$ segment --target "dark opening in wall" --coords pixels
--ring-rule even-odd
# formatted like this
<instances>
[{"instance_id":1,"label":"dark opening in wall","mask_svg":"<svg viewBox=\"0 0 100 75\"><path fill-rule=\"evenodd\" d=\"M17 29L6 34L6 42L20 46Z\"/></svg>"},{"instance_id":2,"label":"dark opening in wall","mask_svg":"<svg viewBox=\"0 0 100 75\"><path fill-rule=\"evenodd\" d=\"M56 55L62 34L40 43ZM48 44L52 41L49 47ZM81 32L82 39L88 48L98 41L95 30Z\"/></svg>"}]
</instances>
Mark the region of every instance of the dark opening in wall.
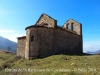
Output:
<instances>
[{"instance_id":1,"label":"dark opening in wall","mask_svg":"<svg viewBox=\"0 0 100 75\"><path fill-rule=\"evenodd\" d=\"M31 42L35 41L34 40L34 36L32 34L31 38Z\"/></svg>"},{"instance_id":2,"label":"dark opening in wall","mask_svg":"<svg viewBox=\"0 0 100 75\"><path fill-rule=\"evenodd\" d=\"M74 30L74 23L71 23L71 27L73 28L71 28L73 32Z\"/></svg>"},{"instance_id":3,"label":"dark opening in wall","mask_svg":"<svg viewBox=\"0 0 100 75\"><path fill-rule=\"evenodd\" d=\"M67 25L67 29L71 29L69 22Z\"/></svg>"}]
</instances>

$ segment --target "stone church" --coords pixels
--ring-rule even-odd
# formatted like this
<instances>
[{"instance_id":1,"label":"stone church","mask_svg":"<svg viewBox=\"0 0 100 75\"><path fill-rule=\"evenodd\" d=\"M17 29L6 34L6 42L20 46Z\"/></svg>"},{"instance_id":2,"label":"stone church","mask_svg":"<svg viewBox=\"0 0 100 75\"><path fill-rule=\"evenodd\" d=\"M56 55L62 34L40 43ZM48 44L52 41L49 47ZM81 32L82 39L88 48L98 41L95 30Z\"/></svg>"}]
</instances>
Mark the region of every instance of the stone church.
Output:
<instances>
[{"instance_id":1,"label":"stone church","mask_svg":"<svg viewBox=\"0 0 100 75\"><path fill-rule=\"evenodd\" d=\"M45 57L52 55L58 54L62 54L73 53L79 54L83 53L83 49L82 32L82 24L72 19L69 19L69 20L65 22L63 26L58 26L57 24L57 20L54 19L46 14L42 14L35 24L27 27L25 28L26 32L26 36L18 37L17 55L18 56L24 57L24 58L28 59L32 58Z\"/></svg>"}]
</instances>

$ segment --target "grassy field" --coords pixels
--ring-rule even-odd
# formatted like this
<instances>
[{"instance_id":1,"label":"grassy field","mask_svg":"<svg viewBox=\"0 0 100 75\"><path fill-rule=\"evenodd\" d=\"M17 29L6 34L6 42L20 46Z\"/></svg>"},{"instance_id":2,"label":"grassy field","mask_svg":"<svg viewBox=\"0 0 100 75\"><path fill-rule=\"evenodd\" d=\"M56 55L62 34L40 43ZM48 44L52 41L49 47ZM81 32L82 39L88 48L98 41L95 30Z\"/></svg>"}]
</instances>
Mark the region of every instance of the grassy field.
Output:
<instances>
[{"instance_id":1,"label":"grassy field","mask_svg":"<svg viewBox=\"0 0 100 75\"><path fill-rule=\"evenodd\" d=\"M15 54L6 52L7 51L0 50L0 66L5 62L12 59L16 56Z\"/></svg>"},{"instance_id":2,"label":"grassy field","mask_svg":"<svg viewBox=\"0 0 100 75\"><path fill-rule=\"evenodd\" d=\"M31 60L27 60L23 58L17 59L19 60L14 60L13 62L9 62L6 64L8 64L6 68L1 70L0 73L0 75L100 75L100 55L81 55L83 56L75 55L52 55L54 56L45 57L47 58L37 59ZM12 59L13 60L16 55L3 53L0 53L0 64L2 64L8 60L8 59ZM1 59L1 58L5 58L5 61Z\"/></svg>"}]
</instances>

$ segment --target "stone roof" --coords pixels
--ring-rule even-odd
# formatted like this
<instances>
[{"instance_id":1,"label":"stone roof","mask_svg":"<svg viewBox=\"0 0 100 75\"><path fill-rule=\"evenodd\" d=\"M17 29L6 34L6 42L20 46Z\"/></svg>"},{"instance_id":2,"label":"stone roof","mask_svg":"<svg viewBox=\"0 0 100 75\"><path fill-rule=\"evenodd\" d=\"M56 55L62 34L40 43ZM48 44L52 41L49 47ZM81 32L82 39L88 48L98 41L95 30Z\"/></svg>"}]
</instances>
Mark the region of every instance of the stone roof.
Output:
<instances>
[{"instance_id":1,"label":"stone roof","mask_svg":"<svg viewBox=\"0 0 100 75\"><path fill-rule=\"evenodd\" d=\"M17 39L26 39L26 36L21 36L23 37L17 37Z\"/></svg>"},{"instance_id":2,"label":"stone roof","mask_svg":"<svg viewBox=\"0 0 100 75\"><path fill-rule=\"evenodd\" d=\"M54 29L58 28L65 31L66 31L70 33L72 33L76 35L79 35L75 33L77 32L64 28L62 27L64 26L58 26L58 24L55 28L51 28ZM42 28L48 28L48 27L37 25L32 25L25 28L26 31L28 28L36 27L35 28L41 27Z\"/></svg>"},{"instance_id":3,"label":"stone roof","mask_svg":"<svg viewBox=\"0 0 100 75\"><path fill-rule=\"evenodd\" d=\"M36 27L34 28L38 27L45 28L43 27L47 28L51 28L54 29L59 28L59 29L67 31L78 35L76 32L63 27L65 25L61 26L56 25L55 27L51 27L50 25L46 24L38 24L38 22L41 18L42 17L45 15L46 16L56 21L58 20L56 20L50 16L46 14L43 13L35 24L27 27L24 29L26 30L30 28ZM80 24L80 25L82 24L72 19L68 19L70 20L67 20L64 24L69 21L71 20Z\"/></svg>"},{"instance_id":4,"label":"stone roof","mask_svg":"<svg viewBox=\"0 0 100 75\"><path fill-rule=\"evenodd\" d=\"M57 20L48 15L44 13L40 16L40 17L36 23L37 25L37 23L40 19L41 17L45 15L46 16L56 21L57 21Z\"/></svg>"},{"instance_id":5,"label":"stone roof","mask_svg":"<svg viewBox=\"0 0 100 75\"><path fill-rule=\"evenodd\" d=\"M64 24L69 21L72 20L75 22L80 23L78 24L82 24L77 21L73 19L68 19L70 20L67 20Z\"/></svg>"}]
</instances>

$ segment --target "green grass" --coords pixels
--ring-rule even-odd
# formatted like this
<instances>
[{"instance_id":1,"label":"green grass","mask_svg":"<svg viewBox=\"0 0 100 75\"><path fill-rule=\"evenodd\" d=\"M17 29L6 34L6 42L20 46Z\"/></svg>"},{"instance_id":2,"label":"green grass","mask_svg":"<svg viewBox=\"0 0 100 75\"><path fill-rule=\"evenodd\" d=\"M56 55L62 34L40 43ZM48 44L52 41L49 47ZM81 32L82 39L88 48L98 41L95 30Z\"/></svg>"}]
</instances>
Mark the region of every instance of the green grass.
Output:
<instances>
[{"instance_id":1,"label":"green grass","mask_svg":"<svg viewBox=\"0 0 100 75\"><path fill-rule=\"evenodd\" d=\"M23 58L20 59L12 63L9 63L9 66L6 68L0 71L0 75L100 75L100 55L87 55L81 56L75 55L69 56L71 55L52 55L54 56L45 57L47 58L37 59L31 60L27 60ZM74 65L72 65L70 64L74 63ZM6 56L9 54L4 55ZM1 62L1 58L0 60Z\"/></svg>"},{"instance_id":2,"label":"green grass","mask_svg":"<svg viewBox=\"0 0 100 75\"><path fill-rule=\"evenodd\" d=\"M4 51L0 50L0 65L1 67L3 63L14 58L16 55L12 53L8 53Z\"/></svg>"}]
</instances>

